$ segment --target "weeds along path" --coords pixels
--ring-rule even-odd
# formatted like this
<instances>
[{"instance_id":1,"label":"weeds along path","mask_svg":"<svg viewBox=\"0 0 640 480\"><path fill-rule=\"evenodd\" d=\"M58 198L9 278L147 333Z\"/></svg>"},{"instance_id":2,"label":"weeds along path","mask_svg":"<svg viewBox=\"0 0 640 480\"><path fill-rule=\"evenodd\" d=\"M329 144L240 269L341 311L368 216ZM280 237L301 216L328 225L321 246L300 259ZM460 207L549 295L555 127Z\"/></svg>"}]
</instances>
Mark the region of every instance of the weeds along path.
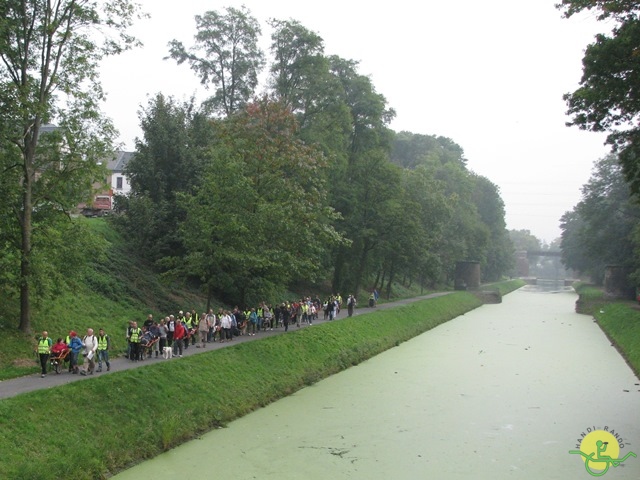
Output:
<instances>
[{"instance_id":1,"label":"weeds along path","mask_svg":"<svg viewBox=\"0 0 640 480\"><path fill-rule=\"evenodd\" d=\"M181 361L180 357L167 360L161 358L151 358L143 361L133 362L123 357L110 359L111 367L111 372L104 371L91 376L72 375L65 370L60 374L51 373L42 379L39 372L38 373L10 380L0 381L0 399L9 398L24 393L41 389L51 388L70 383L89 379L98 376L114 374L120 371L141 367L164 361ZM192 345L183 352L183 356L189 356L234 345L240 343L250 341L258 341L262 338L278 335L285 334L284 329L280 327L271 331L263 331L255 336L244 336L234 337L233 342L223 343L210 343L203 349ZM383 310L405 305L422 300L446 295L452 292L440 292L427 295L380 304L374 308L362 307L355 310L354 316L371 312L377 310ZM346 307L341 310L335 322L347 317ZM328 321L318 320L311 326L304 324L299 328L313 328L313 325L328 323ZM289 331L295 331L298 327L289 325Z\"/></svg>"}]
</instances>

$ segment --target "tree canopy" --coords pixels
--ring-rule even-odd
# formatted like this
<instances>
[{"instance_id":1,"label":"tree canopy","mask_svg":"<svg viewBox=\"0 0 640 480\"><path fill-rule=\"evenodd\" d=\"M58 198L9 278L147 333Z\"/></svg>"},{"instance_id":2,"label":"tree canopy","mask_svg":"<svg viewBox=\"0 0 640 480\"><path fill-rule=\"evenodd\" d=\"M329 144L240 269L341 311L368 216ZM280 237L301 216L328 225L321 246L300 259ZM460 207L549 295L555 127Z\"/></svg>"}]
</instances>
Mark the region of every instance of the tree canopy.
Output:
<instances>
[{"instance_id":1,"label":"tree canopy","mask_svg":"<svg viewBox=\"0 0 640 480\"><path fill-rule=\"evenodd\" d=\"M203 85L213 84L215 91L208 103L216 112L229 116L243 107L254 94L258 81L258 75L264 65L264 54L258 46L258 39L261 33L259 24L246 7L239 8L227 7L224 12L208 11L195 17L197 33L194 38L195 42L194 46L188 50L179 40L172 40L169 44L169 55L180 64L186 61L200 79Z\"/></svg>"},{"instance_id":2,"label":"tree canopy","mask_svg":"<svg viewBox=\"0 0 640 480\"><path fill-rule=\"evenodd\" d=\"M198 106L193 99L180 101L162 92L155 94L139 112L143 138L136 139L136 152L126 168L132 187L131 195L117 198L114 224L123 230L132 247L164 275L200 285L210 298L214 295L233 305L273 299L295 285L321 284L329 291L358 294L376 288L390 295L393 284L418 282L427 289L451 282L456 260L480 260L486 281L496 279L508 270L512 248L505 228L503 204L497 186L468 170L463 149L449 138L392 131L389 126L396 113L370 77L361 73L358 61L325 54L322 37L294 20L271 19L270 60L264 92L257 93L259 75L267 60L259 47L260 25L246 7L209 11L196 17L194 45L186 48L178 39L168 43L168 58L188 64L203 84L214 89L213 96ZM55 291L56 280L82 269L82 244L91 240L80 232L81 222L68 222L68 212L82 200L90 198L97 182L105 178L104 161L112 155L115 130L99 109L103 96L97 71L100 59L138 44L127 32L139 10L127 0L113 2L13 0L0 4L0 169L0 185L9 192L0 199L0 278L4 292L22 296L22 330L29 330L29 292L35 287L39 294Z\"/></svg>"},{"instance_id":3,"label":"tree canopy","mask_svg":"<svg viewBox=\"0 0 640 480\"><path fill-rule=\"evenodd\" d=\"M618 265L636 269L634 233L640 219L640 208L631 193L615 155L610 155L597 162L588 183L583 186L582 199L571 212L567 212L562 218L562 239L561 246L563 263L568 267L591 276L595 282L601 283L604 277L604 270L607 265Z\"/></svg>"},{"instance_id":4,"label":"tree canopy","mask_svg":"<svg viewBox=\"0 0 640 480\"><path fill-rule=\"evenodd\" d=\"M634 1L620 0L563 0L558 7L563 10L565 16L569 17L584 11L594 11L600 20L607 20L615 23L610 33L597 35L595 41L586 48L583 60L583 73L578 90L565 95L569 114L572 118L570 125L575 125L582 129L597 132L608 132L607 141L612 147L623 167L623 172L634 193L640 193L640 55L638 50L640 43L640 4Z\"/></svg>"},{"instance_id":5,"label":"tree canopy","mask_svg":"<svg viewBox=\"0 0 640 480\"><path fill-rule=\"evenodd\" d=\"M480 260L487 280L498 279L513 264L511 244L505 227L504 207L497 188L487 179L467 170L463 149L451 139L389 130L388 126L395 113L369 77L360 73L358 62L325 53L322 37L294 20L270 19L272 30L266 95L255 96L252 75L262 66L263 56L255 48L260 31L248 9L211 12L197 18L196 46L189 51L176 41L170 42L170 55L180 63L187 61L202 80L227 89L233 84L231 60L246 61L244 91L237 100L227 99L222 117L208 116L206 106L198 110L203 117L201 133L195 134L184 109L155 102L141 117L144 134L130 167L133 191L124 212L130 235L169 275L197 278L210 296L216 292L231 303L251 302L299 282L328 281L333 292L353 292L377 288L390 293L391 285L399 279L431 287L452 281L456 261L466 259ZM244 32L243 44L232 42L232 33ZM184 139L199 138L199 148ZM174 219L175 226L170 229L167 220ZM157 248L161 240L168 249Z\"/></svg>"},{"instance_id":6,"label":"tree canopy","mask_svg":"<svg viewBox=\"0 0 640 480\"><path fill-rule=\"evenodd\" d=\"M136 5L126 0L99 2L83 0L10 0L0 3L0 150L3 154L0 161L0 171L19 193L2 200L3 206L13 213L7 231L17 236L5 243L9 258L19 258L19 272L14 277L20 292L20 330L30 331L31 303L31 289L37 285L37 274L43 270L35 266L35 253L45 245L36 241L38 232L44 232L55 222L51 217L67 212L81 201L90 198L93 183L105 177L100 163L113 149L111 142L115 135L113 125L100 114L100 102L104 99L97 70L100 60L108 55L117 54L138 43L128 32L139 11Z\"/></svg>"}]
</instances>

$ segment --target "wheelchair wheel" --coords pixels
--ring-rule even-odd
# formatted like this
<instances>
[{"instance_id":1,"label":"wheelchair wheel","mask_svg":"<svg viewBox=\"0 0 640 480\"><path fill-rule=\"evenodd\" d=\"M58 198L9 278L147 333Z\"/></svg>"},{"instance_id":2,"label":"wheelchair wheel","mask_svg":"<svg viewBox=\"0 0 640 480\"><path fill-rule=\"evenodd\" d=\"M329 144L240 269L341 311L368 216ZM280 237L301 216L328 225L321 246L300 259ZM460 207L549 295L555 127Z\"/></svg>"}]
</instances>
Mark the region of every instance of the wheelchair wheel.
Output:
<instances>
[{"instance_id":1,"label":"wheelchair wheel","mask_svg":"<svg viewBox=\"0 0 640 480\"><path fill-rule=\"evenodd\" d=\"M55 370L56 374L60 374L61 372L61 362L57 360L56 359L53 363L53 369Z\"/></svg>"}]
</instances>

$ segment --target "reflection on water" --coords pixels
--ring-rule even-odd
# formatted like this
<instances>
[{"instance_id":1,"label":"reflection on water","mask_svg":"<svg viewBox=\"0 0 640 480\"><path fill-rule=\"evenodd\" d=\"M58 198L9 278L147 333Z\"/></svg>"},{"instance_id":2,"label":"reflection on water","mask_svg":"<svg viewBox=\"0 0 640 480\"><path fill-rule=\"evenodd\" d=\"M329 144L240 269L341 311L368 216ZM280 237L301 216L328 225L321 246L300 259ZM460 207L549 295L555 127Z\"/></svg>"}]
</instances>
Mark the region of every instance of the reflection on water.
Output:
<instances>
[{"instance_id":1,"label":"reflection on water","mask_svg":"<svg viewBox=\"0 0 640 480\"><path fill-rule=\"evenodd\" d=\"M535 293L549 293L570 292L574 291L573 287L565 285L566 282L565 279L553 279L537 278L534 284L529 284L524 287L523 286L523 290L528 292Z\"/></svg>"}]
</instances>

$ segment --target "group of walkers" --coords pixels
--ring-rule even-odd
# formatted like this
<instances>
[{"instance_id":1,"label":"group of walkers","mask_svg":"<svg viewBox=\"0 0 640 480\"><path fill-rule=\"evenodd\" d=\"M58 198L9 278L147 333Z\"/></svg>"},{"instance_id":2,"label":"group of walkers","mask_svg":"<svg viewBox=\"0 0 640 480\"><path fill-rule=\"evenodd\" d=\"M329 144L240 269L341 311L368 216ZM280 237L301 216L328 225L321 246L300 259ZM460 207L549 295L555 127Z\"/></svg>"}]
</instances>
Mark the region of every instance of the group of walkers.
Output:
<instances>
[{"instance_id":1,"label":"group of walkers","mask_svg":"<svg viewBox=\"0 0 640 480\"><path fill-rule=\"evenodd\" d=\"M319 298L307 297L295 302L283 302L274 306L263 301L256 307L242 309L237 306L231 310L219 309L217 313L212 310L198 314L195 309L185 312L181 311L176 315L169 315L156 322L151 314L140 328L136 321L131 321L126 331L127 345L127 358L133 361L140 361L146 358L165 356L169 348L172 356L182 357L188 347L205 348L208 343L217 342L221 343L230 342L235 338L241 336L253 336L262 331L271 331L282 328L287 332L291 324L299 328L303 324L313 325L313 321L318 319L321 312L324 320L333 320L340 312L343 301L342 297L338 294L328 298L322 303ZM355 297L350 295L348 301L350 317L356 304Z\"/></svg>"},{"instance_id":2,"label":"group of walkers","mask_svg":"<svg viewBox=\"0 0 640 480\"><path fill-rule=\"evenodd\" d=\"M109 351L111 347L111 340L102 327L96 337L92 328L88 328L85 336L80 338L74 330L70 331L66 338L59 337L54 345L47 331L43 331L41 336L38 340L37 351L41 368L41 377L45 377L47 373L47 368L51 360L63 363L68 363L69 372L73 374L89 375L102 371L102 365L104 361L108 372L110 370ZM82 369L78 366L78 360L81 353L84 358ZM98 368L96 371L96 358L98 362Z\"/></svg>"},{"instance_id":3,"label":"group of walkers","mask_svg":"<svg viewBox=\"0 0 640 480\"><path fill-rule=\"evenodd\" d=\"M236 336L254 336L260 332L283 328L285 332L294 324L298 329L303 325L312 325L322 313L324 321L334 320L340 313L344 299L338 294L328 297L323 303L317 296L273 305L262 302L256 307L242 309L237 306L231 310L220 308L216 314L212 309L199 315L195 309L164 317L157 322L150 313L141 327L136 321L130 321L126 329L125 337L127 343L126 358L132 361L138 361L153 357L182 357L188 347L205 348L209 342L231 342ZM60 337L54 345L45 330L39 340L37 350L42 370L42 377L46 376L49 360L69 363L69 373L85 375L101 372L103 362L110 371L109 351L112 347L110 338L102 328L97 336L90 327L81 339L74 330L64 338ZM349 317L358 303L352 294L346 300ZM80 354L85 358L81 370L77 364ZM96 370L96 358L99 364Z\"/></svg>"}]
</instances>

